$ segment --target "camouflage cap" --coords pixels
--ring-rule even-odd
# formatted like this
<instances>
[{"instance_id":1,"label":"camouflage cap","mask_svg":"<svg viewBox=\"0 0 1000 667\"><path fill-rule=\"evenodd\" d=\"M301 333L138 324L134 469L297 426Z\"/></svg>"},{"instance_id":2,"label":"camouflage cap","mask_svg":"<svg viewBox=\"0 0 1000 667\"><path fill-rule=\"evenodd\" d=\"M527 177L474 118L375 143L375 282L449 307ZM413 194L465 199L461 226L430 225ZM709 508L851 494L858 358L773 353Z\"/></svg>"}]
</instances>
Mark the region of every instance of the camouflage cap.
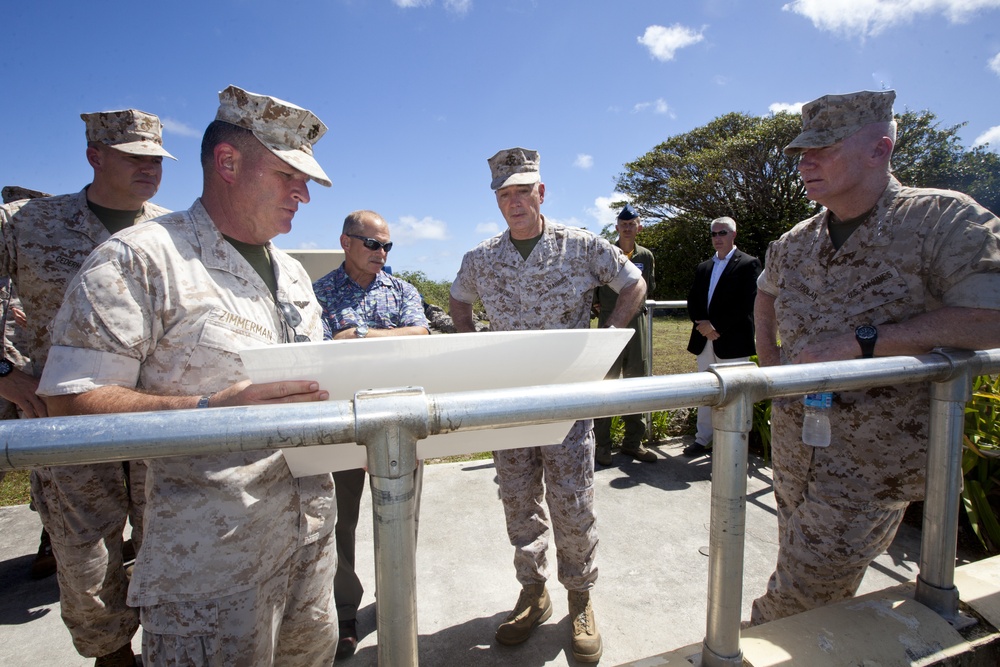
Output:
<instances>
[{"instance_id":1,"label":"camouflage cap","mask_svg":"<svg viewBox=\"0 0 1000 667\"><path fill-rule=\"evenodd\" d=\"M516 147L500 151L488 160L492 176L491 189L497 190L514 185L533 184L541 181L539 170L540 158L539 153L533 150Z\"/></svg>"},{"instance_id":2,"label":"camouflage cap","mask_svg":"<svg viewBox=\"0 0 1000 667\"><path fill-rule=\"evenodd\" d=\"M219 93L220 104L216 119L250 130L259 141L281 160L324 186L329 187L333 184L313 156L313 145L327 132L327 126L312 112L285 101L269 96L252 93L231 85Z\"/></svg>"},{"instance_id":3,"label":"camouflage cap","mask_svg":"<svg viewBox=\"0 0 1000 667\"><path fill-rule=\"evenodd\" d=\"M2 200L4 204L25 199L32 199L49 197L53 195L44 192L30 189L19 186L4 186L2 189Z\"/></svg>"},{"instance_id":4,"label":"camouflage cap","mask_svg":"<svg viewBox=\"0 0 1000 667\"><path fill-rule=\"evenodd\" d=\"M156 115L133 109L119 110L80 114L86 125L86 141L101 143L112 147L122 152L134 155L159 156L176 159L162 147L162 123Z\"/></svg>"},{"instance_id":5,"label":"camouflage cap","mask_svg":"<svg viewBox=\"0 0 1000 667\"><path fill-rule=\"evenodd\" d=\"M802 109L802 132L783 149L787 155L796 155L809 148L819 148L832 145L850 136L867 124L879 122L888 122L894 120L892 107L896 94L892 89L885 91L863 91L841 95L827 95L804 105Z\"/></svg>"}]
</instances>

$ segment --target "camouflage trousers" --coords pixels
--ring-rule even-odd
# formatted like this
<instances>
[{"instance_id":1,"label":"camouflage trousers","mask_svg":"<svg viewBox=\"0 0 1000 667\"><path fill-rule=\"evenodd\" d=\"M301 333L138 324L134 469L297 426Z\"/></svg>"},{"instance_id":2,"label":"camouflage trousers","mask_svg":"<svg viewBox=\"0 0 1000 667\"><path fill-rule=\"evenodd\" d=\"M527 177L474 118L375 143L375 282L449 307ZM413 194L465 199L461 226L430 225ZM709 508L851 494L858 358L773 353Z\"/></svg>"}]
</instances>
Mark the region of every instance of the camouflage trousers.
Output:
<instances>
[{"instance_id":1,"label":"camouflage trousers","mask_svg":"<svg viewBox=\"0 0 1000 667\"><path fill-rule=\"evenodd\" d=\"M77 650L82 656L95 657L110 653L130 642L138 627L138 611L126 605L127 580L122 559L123 530L127 518L131 520L133 540L137 550L141 543L146 465L141 462L130 462L131 484L127 485L122 463L109 463L38 468L31 475L32 501L49 535L56 560L62 617Z\"/></svg>"},{"instance_id":2,"label":"camouflage trousers","mask_svg":"<svg viewBox=\"0 0 1000 667\"><path fill-rule=\"evenodd\" d=\"M594 563L598 541L594 503L594 441L591 420L577 421L561 444L537 447L493 451L510 544L515 547L514 562L517 580L523 585L546 582L548 575L547 555L550 521L545 509L551 514L551 527L555 542L559 581L569 590L590 590L599 575Z\"/></svg>"},{"instance_id":3,"label":"camouflage trousers","mask_svg":"<svg viewBox=\"0 0 1000 667\"><path fill-rule=\"evenodd\" d=\"M851 498L848 493L838 491L831 484L817 485L810 478L808 467L797 469L779 465L780 458L776 456L773 471L773 483L778 513L779 547L776 568L769 580L766 593L752 603L751 622L754 626L852 597L857 590L870 563L891 545L907 505L906 501L876 501L870 498ZM799 432L802 424L779 413L771 422L775 446L808 447L801 443Z\"/></svg>"},{"instance_id":4,"label":"camouflage trousers","mask_svg":"<svg viewBox=\"0 0 1000 667\"><path fill-rule=\"evenodd\" d=\"M333 595L333 582L336 565L335 539L332 531L315 542L297 549L283 565L266 569L272 574L253 588L217 599L182 602L169 602L141 608L143 632L143 664L147 667L183 665L197 665L201 667L263 666L328 667L333 664L338 638L338 627Z\"/></svg>"}]
</instances>

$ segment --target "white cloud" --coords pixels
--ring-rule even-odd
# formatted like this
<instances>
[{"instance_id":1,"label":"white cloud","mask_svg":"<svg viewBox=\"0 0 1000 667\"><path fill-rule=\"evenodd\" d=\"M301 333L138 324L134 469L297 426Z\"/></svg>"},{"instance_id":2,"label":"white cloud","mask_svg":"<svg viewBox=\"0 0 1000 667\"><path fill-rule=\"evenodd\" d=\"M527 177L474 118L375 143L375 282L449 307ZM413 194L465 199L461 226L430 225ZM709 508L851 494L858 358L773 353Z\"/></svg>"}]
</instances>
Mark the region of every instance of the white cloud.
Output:
<instances>
[{"instance_id":1,"label":"white cloud","mask_svg":"<svg viewBox=\"0 0 1000 667\"><path fill-rule=\"evenodd\" d=\"M299 243L297 249L319 249L318 243L314 241L307 241Z\"/></svg>"},{"instance_id":2,"label":"white cloud","mask_svg":"<svg viewBox=\"0 0 1000 667\"><path fill-rule=\"evenodd\" d=\"M442 4L446 11L458 14L466 14L472 8L473 0L442 0ZM423 7L427 7L433 5L433 0L392 0L393 4L398 7L406 9Z\"/></svg>"},{"instance_id":3,"label":"white cloud","mask_svg":"<svg viewBox=\"0 0 1000 667\"><path fill-rule=\"evenodd\" d=\"M990 151L1000 153L1000 125L992 127L982 134L977 137L973 143L974 146L980 146L988 143Z\"/></svg>"},{"instance_id":4,"label":"white cloud","mask_svg":"<svg viewBox=\"0 0 1000 667\"><path fill-rule=\"evenodd\" d=\"M788 103L776 102L771 104L768 108L771 113L776 114L782 112L790 113L794 114L801 113L801 109L805 102Z\"/></svg>"},{"instance_id":5,"label":"white cloud","mask_svg":"<svg viewBox=\"0 0 1000 667\"><path fill-rule=\"evenodd\" d=\"M1000 53L996 53L998 54L992 58L989 62L989 66L991 70L993 70L996 74L1000 75Z\"/></svg>"},{"instance_id":6,"label":"white cloud","mask_svg":"<svg viewBox=\"0 0 1000 667\"><path fill-rule=\"evenodd\" d=\"M664 62L673 60L676 52L682 48L698 43L704 39L702 31L697 31L678 24L668 27L657 25L648 26L642 36L637 38L638 42L647 47L652 57Z\"/></svg>"},{"instance_id":7,"label":"white cloud","mask_svg":"<svg viewBox=\"0 0 1000 667\"><path fill-rule=\"evenodd\" d=\"M164 117L160 119L164 128L164 132L174 134L181 136L199 138L203 135L203 132L189 126L179 121L174 120L170 118Z\"/></svg>"},{"instance_id":8,"label":"white cloud","mask_svg":"<svg viewBox=\"0 0 1000 667\"><path fill-rule=\"evenodd\" d=\"M628 200L628 197L621 193L615 192L608 196L595 198L593 206L586 209L586 211L596 222L596 231L598 232L608 225L614 225L616 222L618 210L610 208L613 202L620 202L624 200Z\"/></svg>"},{"instance_id":9,"label":"white cloud","mask_svg":"<svg viewBox=\"0 0 1000 667\"><path fill-rule=\"evenodd\" d=\"M661 115L667 115L674 119L676 117L669 105L664 99L659 98L652 102L641 102L634 105L633 109L633 113L639 113L647 111Z\"/></svg>"},{"instance_id":10,"label":"white cloud","mask_svg":"<svg viewBox=\"0 0 1000 667\"><path fill-rule=\"evenodd\" d=\"M850 37L856 36L861 37L874 36L893 26L911 21L921 15L942 14L954 23L963 22L980 10L1000 8L1000 0L794 0L783 6L783 10L799 14L809 19L817 29L829 31Z\"/></svg>"},{"instance_id":11,"label":"white cloud","mask_svg":"<svg viewBox=\"0 0 1000 667\"><path fill-rule=\"evenodd\" d=\"M481 223L477 225L474 231L478 234L493 236L500 233L501 229L498 223L494 222L489 222L485 223Z\"/></svg>"},{"instance_id":12,"label":"white cloud","mask_svg":"<svg viewBox=\"0 0 1000 667\"><path fill-rule=\"evenodd\" d=\"M581 169L587 170L593 167L594 161L593 157L591 155L583 154L578 154L574 162L574 166Z\"/></svg>"},{"instance_id":13,"label":"white cloud","mask_svg":"<svg viewBox=\"0 0 1000 667\"><path fill-rule=\"evenodd\" d=\"M444 0L444 6L446 10L459 14L465 14L472 8L472 0Z\"/></svg>"},{"instance_id":14,"label":"white cloud","mask_svg":"<svg viewBox=\"0 0 1000 667\"><path fill-rule=\"evenodd\" d=\"M429 240L436 241L449 239L446 223L429 217L418 219L414 216L402 216L396 224L391 227L392 240L404 243Z\"/></svg>"}]
</instances>

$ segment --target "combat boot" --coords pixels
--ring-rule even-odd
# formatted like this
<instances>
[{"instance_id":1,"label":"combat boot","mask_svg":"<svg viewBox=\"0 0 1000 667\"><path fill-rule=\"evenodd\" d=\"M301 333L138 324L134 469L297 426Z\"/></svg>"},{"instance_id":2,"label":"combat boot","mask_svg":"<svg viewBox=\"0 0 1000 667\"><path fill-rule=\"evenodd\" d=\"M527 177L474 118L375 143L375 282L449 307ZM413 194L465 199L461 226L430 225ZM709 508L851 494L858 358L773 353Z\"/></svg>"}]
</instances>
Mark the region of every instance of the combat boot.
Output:
<instances>
[{"instance_id":1,"label":"combat boot","mask_svg":"<svg viewBox=\"0 0 1000 667\"><path fill-rule=\"evenodd\" d=\"M95 659L94 667L135 667L137 663L130 644L127 644L110 654L98 657Z\"/></svg>"},{"instance_id":2,"label":"combat boot","mask_svg":"<svg viewBox=\"0 0 1000 667\"><path fill-rule=\"evenodd\" d=\"M597 628L589 591L568 591L569 613L572 624L572 652L575 659L580 662L587 663L597 663L602 656L603 648L601 636Z\"/></svg>"},{"instance_id":3,"label":"combat boot","mask_svg":"<svg viewBox=\"0 0 1000 667\"><path fill-rule=\"evenodd\" d=\"M515 607L498 629L496 633L496 638L499 643L506 645L516 645L528 640L535 627L550 618L552 613L551 600L544 583L524 585L518 599Z\"/></svg>"},{"instance_id":4,"label":"combat boot","mask_svg":"<svg viewBox=\"0 0 1000 667\"><path fill-rule=\"evenodd\" d=\"M611 445L599 446L595 448L595 459L597 464L604 466L611 466L613 462Z\"/></svg>"},{"instance_id":5,"label":"combat boot","mask_svg":"<svg viewBox=\"0 0 1000 667\"><path fill-rule=\"evenodd\" d=\"M623 445L621 449L621 453L630 456L635 459L642 462L653 463L657 462L657 457L655 453L640 443L640 444L633 446L627 446Z\"/></svg>"}]
</instances>

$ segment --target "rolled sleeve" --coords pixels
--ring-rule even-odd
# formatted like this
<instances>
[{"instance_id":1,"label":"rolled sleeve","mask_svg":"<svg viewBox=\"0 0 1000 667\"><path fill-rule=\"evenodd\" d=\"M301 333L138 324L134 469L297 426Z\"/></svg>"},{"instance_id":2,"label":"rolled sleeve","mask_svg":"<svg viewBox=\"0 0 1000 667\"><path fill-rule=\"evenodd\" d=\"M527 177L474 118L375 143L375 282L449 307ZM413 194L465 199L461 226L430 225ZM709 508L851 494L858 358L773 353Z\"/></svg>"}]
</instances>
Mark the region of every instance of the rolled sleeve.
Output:
<instances>
[{"instance_id":1,"label":"rolled sleeve","mask_svg":"<svg viewBox=\"0 0 1000 667\"><path fill-rule=\"evenodd\" d=\"M780 265L780 252L782 245L779 243L771 242L766 251L764 267L757 277L757 290L772 297L777 297L779 292L778 279L778 272L776 268Z\"/></svg>"},{"instance_id":2,"label":"rolled sleeve","mask_svg":"<svg viewBox=\"0 0 1000 667\"><path fill-rule=\"evenodd\" d=\"M606 284L617 293L637 282L642 276L642 272L636 265L631 262L626 262L621 268L613 280Z\"/></svg>"},{"instance_id":3,"label":"rolled sleeve","mask_svg":"<svg viewBox=\"0 0 1000 667\"><path fill-rule=\"evenodd\" d=\"M983 274L975 274L968 276L945 292L941 301L947 306L983 309L1000 310L1000 273L987 273Z\"/></svg>"},{"instance_id":4,"label":"rolled sleeve","mask_svg":"<svg viewBox=\"0 0 1000 667\"><path fill-rule=\"evenodd\" d=\"M474 273L472 266L472 253L466 253L459 271L450 289L450 296L458 301L469 304L474 304L479 297L478 291L475 287L472 277Z\"/></svg>"},{"instance_id":5,"label":"rolled sleeve","mask_svg":"<svg viewBox=\"0 0 1000 667\"><path fill-rule=\"evenodd\" d=\"M54 396L84 393L108 385L135 387L139 376L140 363L137 359L112 353L90 349L60 346L52 346L36 393L41 396Z\"/></svg>"}]
</instances>

